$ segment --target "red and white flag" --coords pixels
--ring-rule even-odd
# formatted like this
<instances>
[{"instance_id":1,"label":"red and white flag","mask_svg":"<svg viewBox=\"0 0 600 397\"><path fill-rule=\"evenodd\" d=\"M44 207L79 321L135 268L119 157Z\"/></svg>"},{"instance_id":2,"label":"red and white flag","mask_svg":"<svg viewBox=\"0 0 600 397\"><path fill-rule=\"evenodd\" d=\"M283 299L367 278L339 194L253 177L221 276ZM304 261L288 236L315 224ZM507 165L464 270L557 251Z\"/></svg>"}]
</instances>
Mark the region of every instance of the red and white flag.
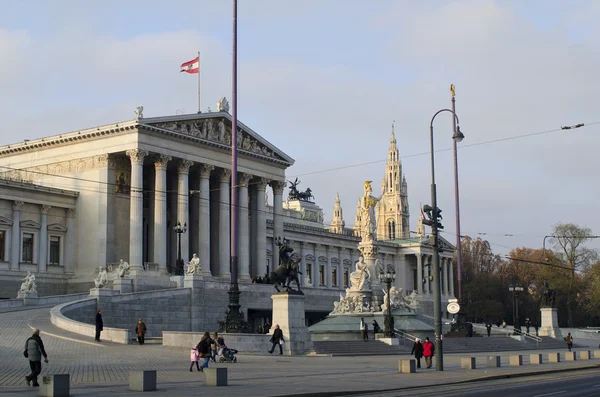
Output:
<instances>
[{"instance_id":1,"label":"red and white flag","mask_svg":"<svg viewBox=\"0 0 600 397\"><path fill-rule=\"evenodd\" d=\"M184 72L188 73L193 74L199 73L199 57L194 58L194 59L189 61L182 64L181 63L181 68L180 72Z\"/></svg>"}]
</instances>

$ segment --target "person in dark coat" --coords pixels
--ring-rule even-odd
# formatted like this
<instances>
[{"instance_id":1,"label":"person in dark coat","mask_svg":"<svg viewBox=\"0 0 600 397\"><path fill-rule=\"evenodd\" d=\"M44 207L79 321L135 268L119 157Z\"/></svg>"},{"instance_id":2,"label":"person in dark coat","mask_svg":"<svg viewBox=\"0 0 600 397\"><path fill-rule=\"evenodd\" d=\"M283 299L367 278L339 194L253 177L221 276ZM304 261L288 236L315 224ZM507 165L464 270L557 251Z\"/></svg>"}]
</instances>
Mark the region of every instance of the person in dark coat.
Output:
<instances>
[{"instance_id":1,"label":"person in dark coat","mask_svg":"<svg viewBox=\"0 0 600 397\"><path fill-rule=\"evenodd\" d=\"M374 319L372 322L373 330L374 334L373 339L377 338L376 337L376 334L380 332L380 327L377 321Z\"/></svg>"},{"instance_id":2,"label":"person in dark coat","mask_svg":"<svg viewBox=\"0 0 600 397\"><path fill-rule=\"evenodd\" d=\"M275 346L279 346L280 354L281 356L283 353L282 345L284 340L282 331L277 323L276 325L275 323L275 328L272 336L270 340L272 344L272 347L270 351L269 349L269 353L272 354L275 348Z\"/></svg>"},{"instance_id":3,"label":"person in dark coat","mask_svg":"<svg viewBox=\"0 0 600 397\"><path fill-rule=\"evenodd\" d=\"M203 363L201 365L199 369L202 373L204 368L208 368L208 366L211 356L211 345L213 342L208 332L205 332L201 340L196 347L198 351L200 357L204 359Z\"/></svg>"},{"instance_id":4,"label":"person in dark coat","mask_svg":"<svg viewBox=\"0 0 600 397\"><path fill-rule=\"evenodd\" d=\"M103 329L103 323L102 314L101 310L98 310L96 315L95 326L96 331L95 334L95 341L100 342L101 342L100 337L100 335Z\"/></svg>"},{"instance_id":5,"label":"person in dark coat","mask_svg":"<svg viewBox=\"0 0 600 397\"><path fill-rule=\"evenodd\" d=\"M25 347L25 357L28 358L31 371L30 375L26 376L26 380L28 387L33 382L33 387L39 387L37 378L42 369L41 358L44 357L45 364L49 362L47 354L45 350L44 345L39 335L40 330L36 329L31 337L26 340Z\"/></svg>"},{"instance_id":6,"label":"person in dark coat","mask_svg":"<svg viewBox=\"0 0 600 397\"><path fill-rule=\"evenodd\" d=\"M139 345L143 345L145 341L145 334L147 329L145 324L140 317L136 326L136 332Z\"/></svg>"},{"instance_id":7,"label":"person in dark coat","mask_svg":"<svg viewBox=\"0 0 600 397\"><path fill-rule=\"evenodd\" d=\"M421 340L418 338L416 338L413 347L411 351L411 355L414 354L415 360L416 358L417 368L421 368L421 365L420 360L423 356L423 345L421 344Z\"/></svg>"}]
</instances>

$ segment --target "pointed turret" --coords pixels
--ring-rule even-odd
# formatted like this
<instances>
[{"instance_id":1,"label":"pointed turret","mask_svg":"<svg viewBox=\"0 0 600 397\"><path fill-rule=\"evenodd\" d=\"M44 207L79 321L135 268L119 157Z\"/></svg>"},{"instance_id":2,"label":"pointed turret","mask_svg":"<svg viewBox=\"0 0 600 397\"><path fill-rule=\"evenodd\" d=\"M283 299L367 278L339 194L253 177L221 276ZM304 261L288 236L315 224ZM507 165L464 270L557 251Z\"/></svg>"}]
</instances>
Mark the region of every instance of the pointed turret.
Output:
<instances>
[{"instance_id":1,"label":"pointed turret","mask_svg":"<svg viewBox=\"0 0 600 397\"><path fill-rule=\"evenodd\" d=\"M334 233L343 234L345 225L345 221L343 219L343 211L341 205L341 201L338 193L336 193L336 197L334 202L333 217L330 227L330 231Z\"/></svg>"}]
</instances>

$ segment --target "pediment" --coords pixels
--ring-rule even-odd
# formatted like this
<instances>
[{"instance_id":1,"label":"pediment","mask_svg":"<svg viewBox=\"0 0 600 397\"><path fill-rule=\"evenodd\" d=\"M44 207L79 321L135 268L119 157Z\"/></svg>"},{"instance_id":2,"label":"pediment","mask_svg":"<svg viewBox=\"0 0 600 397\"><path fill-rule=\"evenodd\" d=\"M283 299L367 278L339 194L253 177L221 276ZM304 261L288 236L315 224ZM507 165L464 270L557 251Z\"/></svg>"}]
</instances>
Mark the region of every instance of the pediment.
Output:
<instances>
[{"instance_id":1,"label":"pediment","mask_svg":"<svg viewBox=\"0 0 600 397\"><path fill-rule=\"evenodd\" d=\"M331 259L331 263L334 264L339 264L340 262L340 260L336 257L335 257Z\"/></svg>"},{"instance_id":2,"label":"pediment","mask_svg":"<svg viewBox=\"0 0 600 397\"><path fill-rule=\"evenodd\" d=\"M348 259L344 259L343 262L344 265L352 265L352 262Z\"/></svg>"},{"instance_id":3,"label":"pediment","mask_svg":"<svg viewBox=\"0 0 600 397\"><path fill-rule=\"evenodd\" d=\"M68 228L60 224L55 223L47 226L47 230L50 231L66 233L68 229Z\"/></svg>"},{"instance_id":4,"label":"pediment","mask_svg":"<svg viewBox=\"0 0 600 397\"><path fill-rule=\"evenodd\" d=\"M213 112L200 114L170 116L166 117L143 118L139 126L160 131L184 135L197 141L227 148L231 148L231 140L232 116L226 112ZM238 121L237 142L239 153L284 163L290 166L294 164L293 159L250 128Z\"/></svg>"},{"instance_id":5,"label":"pediment","mask_svg":"<svg viewBox=\"0 0 600 397\"><path fill-rule=\"evenodd\" d=\"M12 226L14 222L12 221L14 220L1 216L0 217L0 225L8 226Z\"/></svg>"},{"instance_id":6,"label":"pediment","mask_svg":"<svg viewBox=\"0 0 600 397\"><path fill-rule=\"evenodd\" d=\"M272 256L273 254L273 252L271 250L267 249L267 254L268 256Z\"/></svg>"},{"instance_id":7,"label":"pediment","mask_svg":"<svg viewBox=\"0 0 600 397\"><path fill-rule=\"evenodd\" d=\"M319 256L319 262L327 262L327 258L324 256Z\"/></svg>"},{"instance_id":8,"label":"pediment","mask_svg":"<svg viewBox=\"0 0 600 397\"><path fill-rule=\"evenodd\" d=\"M306 256L305 254L305 260L309 261L313 261L315 260L315 256L311 254L307 254Z\"/></svg>"},{"instance_id":9,"label":"pediment","mask_svg":"<svg viewBox=\"0 0 600 397\"><path fill-rule=\"evenodd\" d=\"M38 223L30 220L20 221L20 227L25 228L40 229L41 227L42 226Z\"/></svg>"}]
</instances>

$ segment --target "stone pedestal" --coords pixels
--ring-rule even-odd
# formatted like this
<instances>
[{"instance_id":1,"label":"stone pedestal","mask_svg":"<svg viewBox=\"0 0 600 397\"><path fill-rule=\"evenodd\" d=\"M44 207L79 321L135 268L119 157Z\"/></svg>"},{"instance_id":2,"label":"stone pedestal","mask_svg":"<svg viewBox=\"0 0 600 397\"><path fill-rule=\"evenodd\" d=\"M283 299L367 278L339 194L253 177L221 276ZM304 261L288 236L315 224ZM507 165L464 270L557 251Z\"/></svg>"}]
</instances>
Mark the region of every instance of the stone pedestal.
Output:
<instances>
[{"instance_id":1,"label":"stone pedestal","mask_svg":"<svg viewBox=\"0 0 600 397\"><path fill-rule=\"evenodd\" d=\"M18 291L17 298L17 299L34 298L38 298L38 295L36 291Z\"/></svg>"},{"instance_id":2,"label":"stone pedestal","mask_svg":"<svg viewBox=\"0 0 600 397\"><path fill-rule=\"evenodd\" d=\"M113 290L118 291L123 294L126 293L132 293L133 291L133 287L132 280L128 278L118 278L113 281Z\"/></svg>"},{"instance_id":3,"label":"stone pedestal","mask_svg":"<svg viewBox=\"0 0 600 397\"><path fill-rule=\"evenodd\" d=\"M297 293L283 292L272 295L273 305L273 326L270 333L272 334L274 329L274 325L278 324L282 330L285 342L283 348L285 355L305 355L312 347L312 343L310 334L305 324L305 306L304 308L305 296L301 293Z\"/></svg>"},{"instance_id":4,"label":"stone pedestal","mask_svg":"<svg viewBox=\"0 0 600 397\"><path fill-rule=\"evenodd\" d=\"M96 298L97 302L97 308L102 310L104 302L110 302L112 297L120 294L120 291L104 288L91 288L89 297Z\"/></svg>"},{"instance_id":5,"label":"stone pedestal","mask_svg":"<svg viewBox=\"0 0 600 397\"><path fill-rule=\"evenodd\" d=\"M562 334L560 329L558 325L557 314L557 308L541 308L541 326L539 330L539 336L549 336L555 338L562 338Z\"/></svg>"},{"instance_id":6,"label":"stone pedestal","mask_svg":"<svg viewBox=\"0 0 600 397\"><path fill-rule=\"evenodd\" d=\"M384 293L378 278L378 270L376 264L377 256L379 248L372 243L374 242L362 241L358 244L358 248L362 255L366 264L367 264L370 275L371 291L371 301L374 303L375 311L380 311L383 300Z\"/></svg>"},{"instance_id":7,"label":"stone pedestal","mask_svg":"<svg viewBox=\"0 0 600 397\"><path fill-rule=\"evenodd\" d=\"M178 288L182 288L184 285L184 276L170 276L170 281L176 283L176 287Z\"/></svg>"},{"instance_id":8,"label":"stone pedestal","mask_svg":"<svg viewBox=\"0 0 600 397\"><path fill-rule=\"evenodd\" d=\"M227 386L228 384L227 368L205 368L203 372L204 372L205 379L204 386Z\"/></svg>"},{"instance_id":9,"label":"stone pedestal","mask_svg":"<svg viewBox=\"0 0 600 397\"><path fill-rule=\"evenodd\" d=\"M497 368L501 367L501 356L488 356L487 359L487 367L490 368Z\"/></svg>"},{"instance_id":10,"label":"stone pedestal","mask_svg":"<svg viewBox=\"0 0 600 397\"><path fill-rule=\"evenodd\" d=\"M202 275L194 274L186 274L183 279L183 287L186 288L201 288L201 287L203 283L203 277Z\"/></svg>"},{"instance_id":11,"label":"stone pedestal","mask_svg":"<svg viewBox=\"0 0 600 397\"><path fill-rule=\"evenodd\" d=\"M49 397L69 397L70 393L70 385L69 374L57 374L55 375L43 375L39 390L40 396Z\"/></svg>"},{"instance_id":12,"label":"stone pedestal","mask_svg":"<svg viewBox=\"0 0 600 397\"><path fill-rule=\"evenodd\" d=\"M414 359L406 359L404 360L399 360L399 372L402 373L416 373L416 360Z\"/></svg>"},{"instance_id":13,"label":"stone pedestal","mask_svg":"<svg viewBox=\"0 0 600 397\"><path fill-rule=\"evenodd\" d=\"M156 391L157 379L157 372L153 370L148 371L133 371L129 373L129 390L134 391L144 392L149 391Z\"/></svg>"}]
</instances>

